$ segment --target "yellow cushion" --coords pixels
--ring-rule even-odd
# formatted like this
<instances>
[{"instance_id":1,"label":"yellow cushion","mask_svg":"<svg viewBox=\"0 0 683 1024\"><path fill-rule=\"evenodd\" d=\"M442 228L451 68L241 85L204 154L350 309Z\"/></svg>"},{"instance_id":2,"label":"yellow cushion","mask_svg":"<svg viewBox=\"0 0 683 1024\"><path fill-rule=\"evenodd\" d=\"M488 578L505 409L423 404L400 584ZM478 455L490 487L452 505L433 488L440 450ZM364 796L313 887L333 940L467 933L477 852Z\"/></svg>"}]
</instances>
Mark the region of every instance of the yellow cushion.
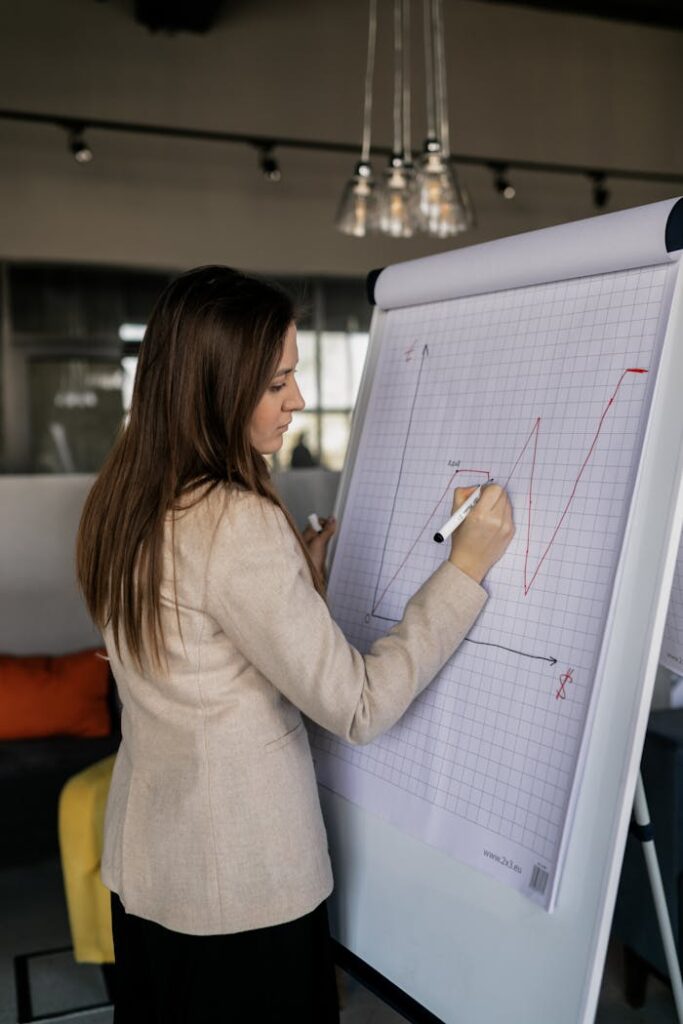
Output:
<instances>
[{"instance_id":1,"label":"yellow cushion","mask_svg":"<svg viewBox=\"0 0 683 1024\"><path fill-rule=\"evenodd\" d=\"M61 791L59 805L59 838L66 899L76 961L98 963L115 961L111 925L110 894L101 881L100 874L105 809L115 754L96 763L69 779Z\"/></svg>"}]
</instances>

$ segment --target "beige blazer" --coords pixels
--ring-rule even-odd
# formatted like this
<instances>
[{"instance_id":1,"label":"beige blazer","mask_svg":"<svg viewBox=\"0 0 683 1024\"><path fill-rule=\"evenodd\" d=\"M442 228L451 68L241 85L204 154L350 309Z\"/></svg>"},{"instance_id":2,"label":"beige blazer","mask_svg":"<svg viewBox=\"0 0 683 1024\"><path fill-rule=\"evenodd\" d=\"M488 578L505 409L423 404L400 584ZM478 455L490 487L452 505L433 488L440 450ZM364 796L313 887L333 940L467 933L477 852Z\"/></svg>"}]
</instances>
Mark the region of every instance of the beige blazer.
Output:
<instances>
[{"instance_id":1,"label":"beige blazer","mask_svg":"<svg viewBox=\"0 0 683 1024\"><path fill-rule=\"evenodd\" d=\"M230 933L283 923L308 913L332 892L332 876L309 744L301 713L350 743L365 744L392 726L440 669L470 629L486 600L485 590L446 560L408 603L403 620L363 656L348 643L313 586L307 564L281 511L253 493L219 487L193 507L175 515L175 565L178 611L174 607L171 526L167 522L162 589L162 611L168 672L140 674L123 648L119 659L108 630L105 640L122 702L122 742L117 756L106 815L102 877L131 913L188 934Z\"/></svg>"}]
</instances>

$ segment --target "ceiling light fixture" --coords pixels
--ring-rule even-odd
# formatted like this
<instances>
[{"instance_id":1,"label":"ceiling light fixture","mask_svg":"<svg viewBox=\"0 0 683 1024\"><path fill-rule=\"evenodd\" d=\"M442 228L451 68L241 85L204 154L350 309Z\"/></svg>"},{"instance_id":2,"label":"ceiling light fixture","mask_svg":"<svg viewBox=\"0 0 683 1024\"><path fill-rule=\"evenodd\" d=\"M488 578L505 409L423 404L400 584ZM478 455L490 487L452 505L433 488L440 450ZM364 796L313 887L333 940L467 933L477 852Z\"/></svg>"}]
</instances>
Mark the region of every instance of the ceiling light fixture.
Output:
<instances>
[{"instance_id":1,"label":"ceiling light fixture","mask_svg":"<svg viewBox=\"0 0 683 1024\"><path fill-rule=\"evenodd\" d=\"M336 226L339 231L350 236L361 237L377 229L377 200L374 176L370 160L373 85L377 24L377 0L370 0L369 6L368 38L364 92L362 143L360 159L356 165L352 177L345 185L335 219Z\"/></svg>"},{"instance_id":2,"label":"ceiling light fixture","mask_svg":"<svg viewBox=\"0 0 683 1024\"><path fill-rule=\"evenodd\" d=\"M260 168L264 176L269 182L280 182L282 175L280 167L273 153L273 145L267 145L260 148Z\"/></svg>"},{"instance_id":3,"label":"ceiling light fixture","mask_svg":"<svg viewBox=\"0 0 683 1024\"><path fill-rule=\"evenodd\" d=\"M125 121L77 117L67 119L61 114L0 108L0 120L39 125L48 125L66 134L70 153L78 150L79 162L87 163L93 155L82 134L91 131L137 135L205 143L215 143L247 146L260 152L265 147L293 149L299 151L348 154L356 150L355 144L339 141L269 136ZM613 166L599 171L587 165L478 155L459 153L450 158L458 163L493 170L493 166L502 165L507 171L579 177L592 183L593 202L599 208L610 203L613 192L607 186L607 179L672 187L679 191L683 181L683 173L671 173ZM364 152L368 158L361 174L356 174L349 184L360 194L355 200L359 212L355 223L366 223L372 192L367 180L373 172L369 164L369 135ZM460 194L467 207L468 203L467 192L461 183ZM377 152L391 156L389 147L377 147ZM365 234L365 228L348 233ZM468 206L468 217L473 213Z\"/></svg>"},{"instance_id":4,"label":"ceiling light fixture","mask_svg":"<svg viewBox=\"0 0 683 1024\"><path fill-rule=\"evenodd\" d=\"M68 147L76 162L80 164L85 164L93 161L93 153L90 147L84 139L82 127L74 127L69 130Z\"/></svg>"},{"instance_id":5,"label":"ceiling light fixture","mask_svg":"<svg viewBox=\"0 0 683 1024\"><path fill-rule=\"evenodd\" d=\"M508 200L514 199L516 195L516 188L511 183L508 177L508 167L506 164L496 163L490 165L494 175L494 186L497 192L504 198Z\"/></svg>"},{"instance_id":6,"label":"ceiling light fixture","mask_svg":"<svg viewBox=\"0 0 683 1024\"><path fill-rule=\"evenodd\" d=\"M378 191L379 228L382 233L395 237L411 237L417 228L416 217L415 173L410 152L410 93L409 70L409 0L394 0L394 56L393 151Z\"/></svg>"},{"instance_id":7,"label":"ceiling light fixture","mask_svg":"<svg viewBox=\"0 0 683 1024\"><path fill-rule=\"evenodd\" d=\"M459 181L451 155L446 70L443 7L442 0L423 0L425 64L425 87L427 106L427 136L417 176L419 221L421 229L436 237L450 237L473 226L474 216L471 205Z\"/></svg>"},{"instance_id":8,"label":"ceiling light fixture","mask_svg":"<svg viewBox=\"0 0 683 1024\"><path fill-rule=\"evenodd\" d=\"M601 209L605 207L608 203L610 198L610 193L606 185L606 176L604 172L592 172L589 176L593 183L592 192L593 202L596 208Z\"/></svg>"}]
</instances>

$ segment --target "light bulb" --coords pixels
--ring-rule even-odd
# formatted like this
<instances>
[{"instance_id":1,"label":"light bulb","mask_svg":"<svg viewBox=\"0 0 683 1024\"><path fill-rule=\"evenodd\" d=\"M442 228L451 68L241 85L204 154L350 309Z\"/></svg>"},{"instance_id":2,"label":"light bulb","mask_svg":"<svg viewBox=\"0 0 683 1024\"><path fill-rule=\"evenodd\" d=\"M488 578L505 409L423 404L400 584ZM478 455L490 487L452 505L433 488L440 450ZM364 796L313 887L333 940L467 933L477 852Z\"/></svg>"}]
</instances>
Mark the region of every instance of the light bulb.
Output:
<instances>
[{"instance_id":1,"label":"light bulb","mask_svg":"<svg viewBox=\"0 0 683 1024\"><path fill-rule=\"evenodd\" d=\"M271 146L261 149L260 162L260 168L265 178L272 182L279 182L282 176L280 167L275 157Z\"/></svg>"},{"instance_id":2,"label":"light bulb","mask_svg":"<svg viewBox=\"0 0 683 1024\"><path fill-rule=\"evenodd\" d=\"M417 218L414 168L398 156L393 156L388 167L384 173L382 182L379 188L378 203L379 227L380 231L393 237L412 237L415 231Z\"/></svg>"},{"instance_id":3,"label":"light bulb","mask_svg":"<svg viewBox=\"0 0 683 1024\"><path fill-rule=\"evenodd\" d=\"M508 201L516 197L516 189L511 183L507 176L507 165L493 165L495 176L494 181L494 185L498 193Z\"/></svg>"},{"instance_id":4,"label":"light bulb","mask_svg":"<svg viewBox=\"0 0 683 1024\"><path fill-rule=\"evenodd\" d=\"M347 183L344 189L335 221L338 231L355 237L362 237L371 232L377 230L377 208L375 182L370 163L362 161L357 164L352 177Z\"/></svg>"},{"instance_id":5,"label":"light bulb","mask_svg":"<svg viewBox=\"0 0 683 1024\"><path fill-rule=\"evenodd\" d=\"M93 153L84 138L81 130L73 130L69 136L69 148L76 162L83 164L91 162L93 158Z\"/></svg>"},{"instance_id":6,"label":"light bulb","mask_svg":"<svg viewBox=\"0 0 683 1024\"><path fill-rule=\"evenodd\" d=\"M472 226L473 218L471 207L465 199L452 163L444 159L439 142L428 140L417 174L417 203L419 224L422 229L435 237L449 237L467 229Z\"/></svg>"}]
</instances>

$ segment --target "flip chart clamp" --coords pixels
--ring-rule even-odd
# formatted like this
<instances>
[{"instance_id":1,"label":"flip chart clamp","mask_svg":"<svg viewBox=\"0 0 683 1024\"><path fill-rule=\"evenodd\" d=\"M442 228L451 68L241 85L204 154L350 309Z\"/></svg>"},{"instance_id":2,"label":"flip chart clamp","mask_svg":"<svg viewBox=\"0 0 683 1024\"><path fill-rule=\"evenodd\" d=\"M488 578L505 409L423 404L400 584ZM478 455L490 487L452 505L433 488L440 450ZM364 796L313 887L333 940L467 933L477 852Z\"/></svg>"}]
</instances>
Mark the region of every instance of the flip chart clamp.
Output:
<instances>
[{"instance_id":1,"label":"flip chart clamp","mask_svg":"<svg viewBox=\"0 0 683 1024\"><path fill-rule=\"evenodd\" d=\"M641 844L651 887L655 909L671 983L678 1021L683 1024L683 981L663 886L660 868L654 842L654 831L651 821L641 773L639 771L634 801L631 831Z\"/></svg>"}]
</instances>

